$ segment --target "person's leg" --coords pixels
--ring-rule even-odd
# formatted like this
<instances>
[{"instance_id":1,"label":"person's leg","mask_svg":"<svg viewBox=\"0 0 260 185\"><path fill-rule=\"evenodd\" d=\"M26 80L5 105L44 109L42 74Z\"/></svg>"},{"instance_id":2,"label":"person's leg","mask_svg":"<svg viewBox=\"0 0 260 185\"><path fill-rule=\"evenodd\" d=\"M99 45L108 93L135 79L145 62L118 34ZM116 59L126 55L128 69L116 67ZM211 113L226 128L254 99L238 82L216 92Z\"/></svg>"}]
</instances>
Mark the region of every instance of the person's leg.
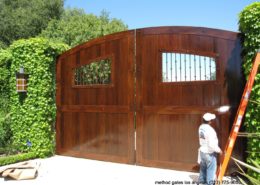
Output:
<instances>
[{"instance_id":1,"label":"person's leg","mask_svg":"<svg viewBox=\"0 0 260 185\"><path fill-rule=\"evenodd\" d=\"M209 154L209 159L210 159L207 165L207 182L209 185L213 185L214 184L216 172L217 166L216 154L211 154L210 156Z\"/></svg>"},{"instance_id":2,"label":"person's leg","mask_svg":"<svg viewBox=\"0 0 260 185\"><path fill-rule=\"evenodd\" d=\"M206 175L207 171L207 163L205 154L202 153L200 154L201 156L200 169L199 178L198 180L199 184L203 184L206 183L206 179L207 173Z\"/></svg>"},{"instance_id":3,"label":"person's leg","mask_svg":"<svg viewBox=\"0 0 260 185\"><path fill-rule=\"evenodd\" d=\"M206 181L206 169L207 171L206 165L203 164L203 162L200 163L200 167L199 180L198 178L199 184L204 184Z\"/></svg>"}]
</instances>

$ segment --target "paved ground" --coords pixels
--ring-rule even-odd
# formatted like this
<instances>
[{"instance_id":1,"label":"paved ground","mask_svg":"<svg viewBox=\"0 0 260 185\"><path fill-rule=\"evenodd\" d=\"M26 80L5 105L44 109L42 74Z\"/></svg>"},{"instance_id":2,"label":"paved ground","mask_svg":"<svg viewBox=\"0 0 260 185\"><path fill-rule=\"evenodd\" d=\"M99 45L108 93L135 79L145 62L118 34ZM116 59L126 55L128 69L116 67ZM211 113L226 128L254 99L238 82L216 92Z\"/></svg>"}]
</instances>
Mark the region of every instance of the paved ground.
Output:
<instances>
[{"instance_id":1,"label":"paved ground","mask_svg":"<svg viewBox=\"0 0 260 185\"><path fill-rule=\"evenodd\" d=\"M171 170L144 167L131 165L121 164L91 160L78 158L59 156L55 156L50 158L44 159L37 159L41 164L39 170L39 174L37 178L33 180L23 180L19 181L9 180L6 181L2 178L0 178L0 184L7 185L27 185L36 184L53 185L57 184L88 185L140 185L171 184L169 185L178 184L192 184L198 177L197 173L184 172ZM224 183L227 184L235 184L233 183Z\"/></svg>"}]
</instances>

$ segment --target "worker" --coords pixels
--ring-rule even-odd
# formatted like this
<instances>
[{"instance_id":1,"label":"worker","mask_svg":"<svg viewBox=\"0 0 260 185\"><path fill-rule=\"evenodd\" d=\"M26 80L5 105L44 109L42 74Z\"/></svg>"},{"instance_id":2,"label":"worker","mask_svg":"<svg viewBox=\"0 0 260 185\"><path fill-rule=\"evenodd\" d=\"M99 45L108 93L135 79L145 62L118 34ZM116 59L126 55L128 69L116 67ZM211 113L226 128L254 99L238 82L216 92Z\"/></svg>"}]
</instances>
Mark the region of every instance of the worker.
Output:
<instances>
[{"instance_id":1,"label":"worker","mask_svg":"<svg viewBox=\"0 0 260 185\"><path fill-rule=\"evenodd\" d=\"M217 153L223 153L218 145L218 140L217 135L214 129L211 125L215 119L217 115L210 113L205 113L203 116L203 122L200 126L198 131L199 133L199 140L200 146L198 156L198 162L200 165L199 183L202 184L211 184L211 185L215 183L215 177L217 166Z\"/></svg>"}]
</instances>

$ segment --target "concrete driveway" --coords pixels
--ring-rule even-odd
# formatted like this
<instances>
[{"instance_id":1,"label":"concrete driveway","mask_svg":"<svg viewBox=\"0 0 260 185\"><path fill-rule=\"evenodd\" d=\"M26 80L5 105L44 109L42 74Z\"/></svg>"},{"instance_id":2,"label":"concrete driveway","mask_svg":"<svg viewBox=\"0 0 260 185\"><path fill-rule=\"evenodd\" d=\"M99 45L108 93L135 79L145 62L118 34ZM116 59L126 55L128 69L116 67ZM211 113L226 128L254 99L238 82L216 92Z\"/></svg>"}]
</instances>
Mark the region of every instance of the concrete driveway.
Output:
<instances>
[{"instance_id":1,"label":"concrete driveway","mask_svg":"<svg viewBox=\"0 0 260 185\"><path fill-rule=\"evenodd\" d=\"M88 185L144 185L167 184L195 184L194 181L196 181L198 177L198 173L183 172L179 171L170 170L155 168L130 165L107 162L98 161L78 158L61 156L55 156L45 159L36 159L36 161L42 163L39 169L39 173L37 178L33 180L20 180L22 181L6 180L0 177L0 184L7 185L21 185L42 184L46 185L48 184L52 185L57 184ZM227 181L231 179L226 178ZM231 184L236 184L234 183L228 183Z\"/></svg>"}]
</instances>

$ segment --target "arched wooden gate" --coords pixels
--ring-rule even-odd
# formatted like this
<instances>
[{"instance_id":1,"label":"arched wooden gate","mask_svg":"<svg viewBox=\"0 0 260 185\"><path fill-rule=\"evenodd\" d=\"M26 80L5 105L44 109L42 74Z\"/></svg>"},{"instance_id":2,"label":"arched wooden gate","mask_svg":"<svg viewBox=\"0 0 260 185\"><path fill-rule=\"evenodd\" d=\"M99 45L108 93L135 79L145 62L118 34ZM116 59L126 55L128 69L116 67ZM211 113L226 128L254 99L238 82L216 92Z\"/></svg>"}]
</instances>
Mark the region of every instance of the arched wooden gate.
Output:
<instances>
[{"instance_id":1,"label":"arched wooden gate","mask_svg":"<svg viewBox=\"0 0 260 185\"><path fill-rule=\"evenodd\" d=\"M227 105L233 108L230 112L218 115L216 127L222 149L228 137L230 124L233 118L232 111L236 109L241 93L242 75L241 70L240 45L238 33L205 28L185 27L159 27L133 30L114 34L93 40L78 46L62 54L59 58L57 64L57 111L56 134L57 153L60 154L109 161L186 170L195 170L198 147L198 138L197 131L201 121L202 114L208 111L215 112L220 106ZM103 75L95 77L98 73Z\"/></svg>"}]
</instances>

